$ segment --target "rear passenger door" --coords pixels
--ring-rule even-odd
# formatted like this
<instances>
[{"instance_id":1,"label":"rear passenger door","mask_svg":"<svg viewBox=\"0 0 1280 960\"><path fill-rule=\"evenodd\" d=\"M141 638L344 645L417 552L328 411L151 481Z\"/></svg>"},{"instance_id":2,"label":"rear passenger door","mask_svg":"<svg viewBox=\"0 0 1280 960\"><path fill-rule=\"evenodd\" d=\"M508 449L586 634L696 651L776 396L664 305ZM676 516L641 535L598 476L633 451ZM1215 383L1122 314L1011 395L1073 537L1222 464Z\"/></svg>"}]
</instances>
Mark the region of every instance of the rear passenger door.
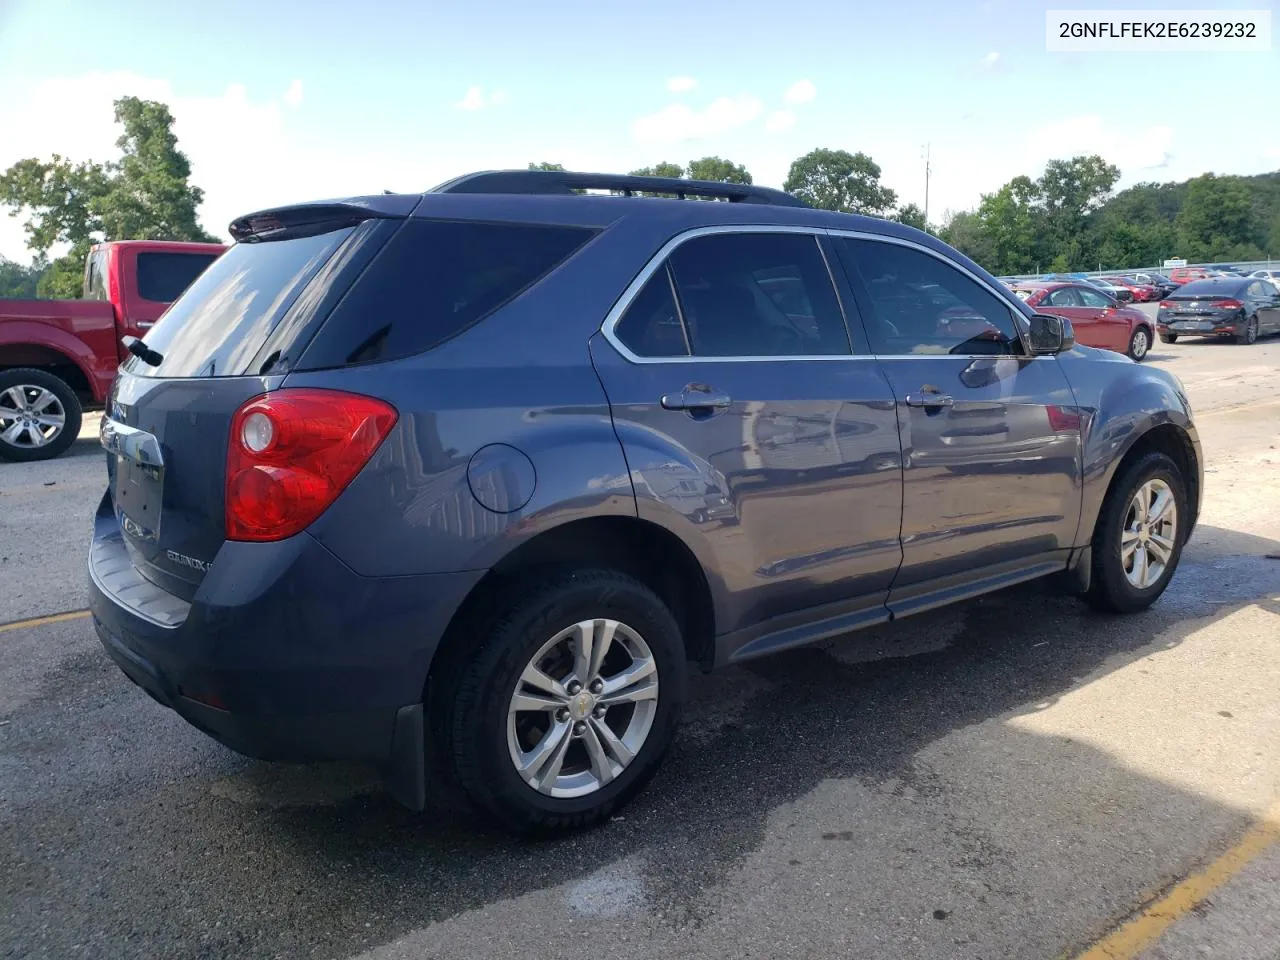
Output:
<instances>
[{"instance_id":1,"label":"rear passenger door","mask_svg":"<svg viewBox=\"0 0 1280 960\"><path fill-rule=\"evenodd\" d=\"M895 613L907 613L948 602L972 589L983 589L1063 568L1075 538L1081 506L1080 419L1072 392L1056 358L1027 356L1009 303L992 288L939 253L910 242L870 236L832 236L860 309L873 351L890 379L898 406L904 453L903 564L887 603Z\"/></svg>"},{"instance_id":2,"label":"rear passenger door","mask_svg":"<svg viewBox=\"0 0 1280 960\"><path fill-rule=\"evenodd\" d=\"M886 593L900 562L901 457L892 390L856 327L852 341L824 252L825 240L812 231L740 228L694 231L671 242L638 277L592 342L592 352L632 474L641 514L677 531L698 551L718 593L717 631L747 631L772 618L781 630L788 615L811 619L817 606L836 616L883 618ZM741 644L730 637L725 655Z\"/></svg>"}]
</instances>

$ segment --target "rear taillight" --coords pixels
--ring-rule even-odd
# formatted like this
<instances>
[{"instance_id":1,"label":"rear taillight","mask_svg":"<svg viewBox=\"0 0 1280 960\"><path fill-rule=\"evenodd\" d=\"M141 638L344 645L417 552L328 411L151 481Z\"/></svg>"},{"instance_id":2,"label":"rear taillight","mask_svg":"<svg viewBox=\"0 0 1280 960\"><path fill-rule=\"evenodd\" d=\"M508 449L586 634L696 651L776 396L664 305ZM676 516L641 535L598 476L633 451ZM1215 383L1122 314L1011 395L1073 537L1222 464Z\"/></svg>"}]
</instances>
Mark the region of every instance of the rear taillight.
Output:
<instances>
[{"instance_id":1,"label":"rear taillight","mask_svg":"<svg viewBox=\"0 0 1280 960\"><path fill-rule=\"evenodd\" d=\"M271 541L293 536L314 521L329 506L362 469L397 421L397 411L385 402L369 397L324 389L300 388L282 390L255 398L241 407L233 418L227 461L225 526L227 540Z\"/></svg>"},{"instance_id":2,"label":"rear taillight","mask_svg":"<svg viewBox=\"0 0 1280 960\"><path fill-rule=\"evenodd\" d=\"M1081 426L1081 416L1078 409L1052 405L1047 405L1047 410L1050 427L1055 432L1071 432L1078 431Z\"/></svg>"},{"instance_id":3,"label":"rear taillight","mask_svg":"<svg viewBox=\"0 0 1280 960\"><path fill-rule=\"evenodd\" d=\"M1233 299L1224 299L1215 303L1214 306L1221 310L1234 311L1242 309L1244 304L1241 301Z\"/></svg>"},{"instance_id":4,"label":"rear taillight","mask_svg":"<svg viewBox=\"0 0 1280 960\"><path fill-rule=\"evenodd\" d=\"M1167 300L1163 300L1158 304L1159 308L1164 309L1174 309L1175 305L1172 301Z\"/></svg>"}]
</instances>

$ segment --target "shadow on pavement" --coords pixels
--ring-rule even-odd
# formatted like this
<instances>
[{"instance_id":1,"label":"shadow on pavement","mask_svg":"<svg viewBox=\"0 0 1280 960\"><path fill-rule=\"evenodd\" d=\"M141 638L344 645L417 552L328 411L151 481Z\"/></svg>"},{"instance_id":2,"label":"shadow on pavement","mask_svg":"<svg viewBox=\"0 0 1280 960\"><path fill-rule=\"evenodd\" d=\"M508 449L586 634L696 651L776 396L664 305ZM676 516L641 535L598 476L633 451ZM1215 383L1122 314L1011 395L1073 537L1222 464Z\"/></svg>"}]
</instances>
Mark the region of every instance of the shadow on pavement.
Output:
<instances>
[{"instance_id":1,"label":"shadow on pavement","mask_svg":"<svg viewBox=\"0 0 1280 960\"><path fill-rule=\"evenodd\" d=\"M1280 544L1227 530L1201 528L1167 596L1148 613L1126 618L1103 617L1037 584L696 680L682 733L658 777L618 820L587 835L523 844L444 810L419 817L396 806L362 773L339 767L278 768L234 758L147 701L96 658L76 665L61 694L15 715L2 760L11 784L0 818L0 900L8 905L0 932L15 955L60 955L96 936L112 956L144 943L152 956L347 956L427 924L571 881L637 855L643 863L644 923L661 935L694 935L740 898L745 864L788 857L782 850L831 849L848 860L836 901L855 908L845 923L881 933L928 934L938 915L949 917L944 944L974 943L977 956L1047 956L1075 947L1136 901L1231 841L1246 820L1240 811L1136 773L1088 744L1019 731L1009 719L1047 710L1064 696L1255 603L1279 614L1280 562L1261 558ZM807 852L781 864L793 878L773 883L778 936L829 938L820 926L806 934L786 903L806 892Z\"/></svg>"}]
</instances>

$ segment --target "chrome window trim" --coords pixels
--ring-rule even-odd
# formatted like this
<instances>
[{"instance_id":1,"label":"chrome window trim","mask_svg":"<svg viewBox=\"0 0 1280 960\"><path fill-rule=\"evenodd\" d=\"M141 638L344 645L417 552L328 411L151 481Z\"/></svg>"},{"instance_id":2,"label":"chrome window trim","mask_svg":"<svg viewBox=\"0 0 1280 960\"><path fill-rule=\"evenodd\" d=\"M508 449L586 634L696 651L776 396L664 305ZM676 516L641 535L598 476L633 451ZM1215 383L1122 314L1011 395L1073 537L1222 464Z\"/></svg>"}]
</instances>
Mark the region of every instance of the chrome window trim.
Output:
<instances>
[{"instance_id":1,"label":"chrome window trim","mask_svg":"<svg viewBox=\"0 0 1280 960\"><path fill-rule=\"evenodd\" d=\"M1008 357L1022 361L1054 359L1050 356L1033 354L1028 345L1025 318L1008 302L1008 298L962 265L923 245L910 240L862 231L787 224L722 224L689 229L669 239L650 259L628 285L610 310L599 328L601 334L624 359L633 364L756 362L915 360L961 359L968 360ZM616 326L650 278L667 264L669 257L678 247L691 240L710 235L756 233L789 234L806 234L813 237L824 262L845 322L851 352L847 354L817 355L701 357L697 356L643 357L632 352L616 335ZM852 354L853 340L849 317L829 262L819 240L823 236L893 243L923 252L964 274L1007 306L1016 332L1023 347L1024 354ZM679 298L672 289L683 326L684 322ZM669 281L674 285L674 275L668 271Z\"/></svg>"}]
</instances>

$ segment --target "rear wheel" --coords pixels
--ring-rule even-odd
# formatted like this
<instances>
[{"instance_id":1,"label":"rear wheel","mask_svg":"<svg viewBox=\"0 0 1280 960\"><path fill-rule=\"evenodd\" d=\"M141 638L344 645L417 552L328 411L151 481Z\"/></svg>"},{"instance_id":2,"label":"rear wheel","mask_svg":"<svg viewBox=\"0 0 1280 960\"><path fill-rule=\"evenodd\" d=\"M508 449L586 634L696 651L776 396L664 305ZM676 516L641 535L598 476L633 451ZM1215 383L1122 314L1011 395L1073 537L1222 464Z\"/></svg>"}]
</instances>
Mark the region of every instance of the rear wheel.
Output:
<instances>
[{"instance_id":1,"label":"rear wheel","mask_svg":"<svg viewBox=\"0 0 1280 960\"><path fill-rule=\"evenodd\" d=\"M43 370L23 368L0 371L0 458L12 461L34 461L54 458L64 452L78 437L82 419L82 408L74 392L66 382Z\"/></svg>"},{"instance_id":2,"label":"rear wheel","mask_svg":"<svg viewBox=\"0 0 1280 960\"><path fill-rule=\"evenodd\" d=\"M1258 340L1259 322L1256 315L1251 317L1246 321L1244 330L1236 335L1236 343L1244 345L1252 345Z\"/></svg>"},{"instance_id":3,"label":"rear wheel","mask_svg":"<svg viewBox=\"0 0 1280 960\"><path fill-rule=\"evenodd\" d=\"M1151 344L1150 331L1144 326L1139 326L1132 334L1127 353L1130 358L1138 362L1142 361L1149 351Z\"/></svg>"},{"instance_id":4,"label":"rear wheel","mask_svg":"<svg viewBox=\"0 0 1280 960\"><path fill-rule=\"evenodd\" d=\"M1167 344L1172 344L1177 342L1178 338L1177 334L1160 334L1160 342Z\"/></svg>"},{"instance_id":5,"label":"rear wheel","mask_svg":"<svg viewBox=\"0 0 1280 960\"><path fill-rule=\"evenodd\" d=\"M595 825L631 799L654 774L674 735L684 698L686 659L679 628L663 602L640 582L611 570L569 572L527 582L501 614L480 630L479 645L441 686L447 702L437 706L446 712L438 726L458 780L473 803L501 825L518 833L546 833Z\"/></svg>"},{"instance_id":6,"label":"rear wheel","mask_svg":"<svg viewBox=\"0 0 1280 960\"><path fill-rule=\"evenodd\" d=\"M1185 481L1175 463L1166 455L1152 451L1129 465L1113 484L1105 500L1093 535L1091 583L1085 599L1093 607L1111 612L1128 613L1146 609L1162 594L1176 570L1184 542L1188 517Z\"/></svg>"}]
</instances>

